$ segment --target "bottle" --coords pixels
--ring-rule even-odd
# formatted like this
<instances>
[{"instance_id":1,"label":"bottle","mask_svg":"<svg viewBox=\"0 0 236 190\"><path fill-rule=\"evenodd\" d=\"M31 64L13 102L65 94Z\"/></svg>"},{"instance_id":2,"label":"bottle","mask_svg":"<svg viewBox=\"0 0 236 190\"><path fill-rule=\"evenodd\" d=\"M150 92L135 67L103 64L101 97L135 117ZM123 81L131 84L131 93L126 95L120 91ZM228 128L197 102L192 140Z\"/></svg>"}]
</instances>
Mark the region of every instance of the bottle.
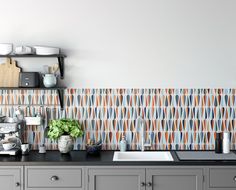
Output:
<instances>
[{"instance_id":1,"label":"bottle","mask_svg":"<svg viewBox=\"0 0 236 190\"><path fill-rule=\"evenodd\" d=\"M222 153L222 132L218 132L216 133L215 148L215 153Z\"/></svg>"},{"instance_id":2,"label":"bottle","mask_svg":"<svg viewBox=\"0 0 236 190\"><path fill-rule=\"evenodd\" d=\"M127 147L127 143L124 135L123 134L122 139L120 142L120 150L121 152L125 152Z\"/></svg>"},{"instance_id":3,"label":"bottle","mask_svg":"<svg viewBox=\"0 0 236 190\"><path fill-rule=\"evenodd\" d=\"M223 135L223 153L225 154L229 154L230 152L230 133L228 132L224 132Z\"/></svg>"}]
</instances>

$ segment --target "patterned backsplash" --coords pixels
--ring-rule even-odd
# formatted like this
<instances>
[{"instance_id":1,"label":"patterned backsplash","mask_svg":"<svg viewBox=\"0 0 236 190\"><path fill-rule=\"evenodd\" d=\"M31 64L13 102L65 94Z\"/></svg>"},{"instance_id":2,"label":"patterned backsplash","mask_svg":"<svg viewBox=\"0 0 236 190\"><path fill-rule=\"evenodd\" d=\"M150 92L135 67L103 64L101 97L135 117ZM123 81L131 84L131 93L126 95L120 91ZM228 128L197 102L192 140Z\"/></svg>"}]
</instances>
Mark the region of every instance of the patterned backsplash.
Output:
<instances>
[{"instance_id":1,"label":"patterned backsplash","mask_svg":"<svg viewBox=\"0 0 236 190\"><path fill-rule=\"evenodd\" d=\"M57 92L53 90L0 90L0 114L12 116L15 109L19 106L23 109L26 115L30 115L36 112L41 111L44 116L46 107L50 108L50 118L71 118L78 119L82 125L85 132L84 136L76 140L74 148L80 150L84 150L86 142L90 139L95 141L102 140L104 150L113 150L118 149L118 144L121 139L122 135L125 135L128 143L128 149L133 150L138 149L140 139L139 130L137 126L136 117L141 116L144 120L147 127L147 132L146 139L151 142L153 150L174 149L199 150L214 149L215 135L216 131L231 131L231 148L236 150L236 89L67 89L65 92L65 109L61 111L60 107ZM44 137L43 130L44 126L27 126L24 135L24 141L33 144L33 148L37 149ZM46 138L46 145L48 149L57 149L57 143Z\"/></svg>"}]
</instances>

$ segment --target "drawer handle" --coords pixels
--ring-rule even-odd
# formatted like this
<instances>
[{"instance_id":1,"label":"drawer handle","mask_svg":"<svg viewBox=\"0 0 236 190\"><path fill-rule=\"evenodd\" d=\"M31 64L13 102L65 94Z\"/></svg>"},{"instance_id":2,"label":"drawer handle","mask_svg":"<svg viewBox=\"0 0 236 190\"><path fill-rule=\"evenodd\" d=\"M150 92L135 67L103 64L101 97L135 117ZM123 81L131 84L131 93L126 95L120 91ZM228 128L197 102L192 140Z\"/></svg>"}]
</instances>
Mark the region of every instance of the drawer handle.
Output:
<instances>
[{"instance_id":1,"label":"drawer handle","mask_svg":"<svg viewBox=\"0 0 236 190\"><path fill-rule=\"evenodd\" d=\"M236 182L236 176L234 176L233 180Z\"/></svg>"},{"instance_id":2,"label":"drawer handle","mask_svg":"<svg viewBox=\"0 0 236 190\"><path fill-rule=\"evenodd\" d=\"M19 181L18 183L17 181L15 185L17 186L15 187L17 187L21 186L20 185Z\"/></svg>"},{"instance_id":3,"label":"drawer handle","mask_svg":"<svg viewBox=\"0 0 236 190\"><path fill-rule=\"evenodd\" d=\"M146 185L143 181L141 184L141 187L144 187Z\"/></svg>"},{"instance_id":4,"label":"drawer handle","mask_svg":"<svg viewBox=\"0 0 236 190\"><path fill-rule=\"evenodd\" d=\"M59 177L57 176L52 176L51 179L51 181L58 181L59 179Z\"/></svg>"},{"instance_id":5,"label":"drawer handle","mask_svg":"<svg viewBox=\"0 0 236 190\"><path fill-rule=\"evenodd\" d=\"M152 183L150 182L146 185L149 187L153 186L152 185Z\"/></svg>"}]
</instances>

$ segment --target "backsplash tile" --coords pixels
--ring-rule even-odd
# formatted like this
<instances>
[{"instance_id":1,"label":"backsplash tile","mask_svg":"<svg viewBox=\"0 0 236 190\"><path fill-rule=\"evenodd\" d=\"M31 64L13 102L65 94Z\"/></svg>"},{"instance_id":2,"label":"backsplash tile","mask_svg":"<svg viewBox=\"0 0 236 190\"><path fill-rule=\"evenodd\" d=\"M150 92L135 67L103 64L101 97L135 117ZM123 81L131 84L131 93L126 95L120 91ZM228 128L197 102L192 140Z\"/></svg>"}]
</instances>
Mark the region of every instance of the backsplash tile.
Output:
<instances>
[{"instance_id":1,"label":"backsplash tile","mask_svg":"<svg viewBox=\"0 0 236 190\"><path fill-rule=\"evenodd\" d=\"M85 149L85 145L88 139L103 140L103 150L118 149L118 143L124 133L128 142L128 149L134 150L138 149L139 139L139 132L136 123L136 119L139 115L143 117L147 126L147 134L146 138L151 141L153 150L174 149L188 149L197 150L214 149L215 133L218 130L227 130L231 132L231 148L235 150L236 144L236 89L67 89L65 92L65 110L61 112L58 97L56 91L44 90L0 90L0 114L8 115L12 115L15 109L19 106L27 113L27 106L31 112L41 110L44 115L46 107L50 108L52 118L60 118L65 117L78 119L85 130L85 134L82 138L78 138L75 143L75 149ZM37 149L43 136L43 126L27 126L25 133L25 141L33 144L33 148ZM46 139L46 144L48 149L57 149L57 143Z\"/></svg>"}]
</instances>

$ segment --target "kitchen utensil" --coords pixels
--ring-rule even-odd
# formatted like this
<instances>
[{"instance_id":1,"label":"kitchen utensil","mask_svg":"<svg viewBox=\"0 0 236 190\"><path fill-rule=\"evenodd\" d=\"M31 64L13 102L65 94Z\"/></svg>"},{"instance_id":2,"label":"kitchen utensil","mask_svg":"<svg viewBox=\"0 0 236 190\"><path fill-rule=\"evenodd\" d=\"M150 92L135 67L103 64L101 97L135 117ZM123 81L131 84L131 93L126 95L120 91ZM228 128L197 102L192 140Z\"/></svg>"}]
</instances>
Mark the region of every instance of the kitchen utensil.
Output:
<instances>
[{"instance_id":1,"label":"kitchen utensil","mask_svg":"<svg viewBox=\"0 0 236 190\"><path fill-rule=\"evenodd\" d=\"M22 87L38 87L39 85L39 73L37 72L22 72L20 73L19 82L19 86Z\"/></svg>"},{"instance_id":2,"label":"kitchen utensil","mask_svg":"<svg viewBox=\"0 0 236 190\"><path fill-rule=\"evenodd\" d=\"M21 72L21 68L17 67L16 65L16 61L12 60L9 58L7 58L6 61L6 63L1 64L0 67L0 87L18 87L19 81L19 73Z\"/></svg>"},{"instance_id":3,"label":"kitchen utensil","mask_svg":"<svg viewBox=\"0 0 236 190\"><path fill-rule=\"evenodd\" d=\"M57 83L57 78L55 74L46 74L41 76L43 76L43 83L46 88L48 88L55 87Z\"/></svg>"},{"instance_id":4,"label":"kitchen utensil","mask_svg":"<svg viewBox=\"0 0 236 190\"><path fill-rule=\"evenodd\" d=\"M49 74L53 74L52 71L52 67L50 65L49 70Z\"/></svg>"},{"instance_id":5,"label":"kitchen utensil","mask_svg":"<svg viewBox=\"0 0 236 190\"><path fill-rule=\"evenodd\" d=\"M41 140L41 144L44 144L45 142L45 138L47 138L47 134L49 129L49 124L50 118L49 120L50 116L50 112L49 108L46 108L46 113L45 124L46 124L44 129L44 133L43 137L45 137Z\"/></svg>"},{"instance_id":6,"label":"kitchen utensil","mask_svg":"<svg viewBox=\"0 0 236 190\"><path fill-rule=\"evenodd\" d=\"M12 53L13 49L13 44L7 43L0 43L0 55L8 55Z\"/></svg>"},{"instance_id":7,"label":"kitchen utensil","mask_svg":"<svg viewBox=\"0 0 236 190\"><path fill-rule=\"evenodd\" d=\"M56 55L60 54L60 48L53 47L43 46L34 46L35 50L36 50L36 54L39 55Z\"/></svg>"},{"instance_id":8,"label":"kitchen utensil","mask_svg":"<svg viewBox=\"0 0 236 190\"><path fill-rule=\"evenodd\" d=\"M32 47L26 46L19 46L15 48L15 54L22 55L33 54L34 53L34 49Z\"/></svg>"},{"instance_id":9,"label":"kitchen utensil","mask_svg":"<svg viewBox=\"0 0 236 190\"><path fill-rule=\"evenodd\" d=\"M48 65L44 65L43 67L45 75L46 74L50 74L49 71L49 66Z\"/></svg>"},{"instance_id":10,"label":"kitchen utensil","mask_svg":"<svg viewBox=\"0 0 236 190\"><path fill-rule=\"evenodd\" d=\"M59 69L59 65L58 64L54 64L52 67L52 74L56 74L56 73Z\"/></svg>"},{"instance_id":11,"label":"kitchen utensil","mask_svg":"<svg viewBox=\"0 0 236 190\"><path fill-rule=\"evenodd\" d=\"M15 113L14 113L16 116L18 121L23 121L24 119L24 112L20 107L20 105L15 111Z\"/></svg>"}]
</instances>

